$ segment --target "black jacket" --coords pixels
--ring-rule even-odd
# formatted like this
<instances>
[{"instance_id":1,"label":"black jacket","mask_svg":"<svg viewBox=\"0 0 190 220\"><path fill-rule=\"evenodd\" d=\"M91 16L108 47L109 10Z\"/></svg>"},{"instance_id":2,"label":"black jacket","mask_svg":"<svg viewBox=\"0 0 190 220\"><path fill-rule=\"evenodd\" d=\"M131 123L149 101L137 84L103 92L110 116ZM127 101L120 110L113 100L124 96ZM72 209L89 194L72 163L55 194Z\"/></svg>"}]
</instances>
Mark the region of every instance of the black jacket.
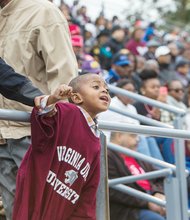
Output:
<instances>
[{"instance_id":1,"label":"black jacket","mask_svg":"<svg viewBox=\"0 0 190 220\"><path fill-rule=\"evenodd\" d=\"M148 209L148 202L132 196L121 192L110 188L109 192L110 208L110 219L113 220L138 220L139 218L139 210L142 209ZM109 179L132 175L129 170L126 166L121 156L117 153L113 151L109 150L108 151L108 173ZM163 193L163 186L162 179L152 179L154 180L149 180L152 189L151 193L153 194L157 192ZM145 172L149 172L155 170L155 168L150 164L149 163L138 160L137 161L142 168L143 168ZM138 190L142 192L146 192L145 190L136 183L132 183L128 184L125 184L128 186Z\"/></svg>"},{"instance_id":2,"label":"black jacket","mask_svg":"<svg viewBox=\"0 0 190 220\"><path fill-rule=\"evenodd\" d=\"M0 58L0 93L7 98L10 99L17 101L30 106L34 106L34 98L43 94L41 91L32 85L31 81L24 76L21 75L15 72L9 65L4 62L2 58Z\"/></svg>"}]
</instances>

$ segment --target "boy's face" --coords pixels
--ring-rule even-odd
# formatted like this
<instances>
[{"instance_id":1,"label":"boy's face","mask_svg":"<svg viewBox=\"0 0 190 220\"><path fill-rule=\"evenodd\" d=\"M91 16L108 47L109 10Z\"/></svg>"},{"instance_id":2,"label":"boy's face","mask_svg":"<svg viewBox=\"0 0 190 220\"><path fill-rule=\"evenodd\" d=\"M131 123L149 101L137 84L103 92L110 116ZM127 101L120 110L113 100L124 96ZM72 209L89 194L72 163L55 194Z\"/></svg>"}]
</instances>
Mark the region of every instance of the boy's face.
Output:
<instances>
[{"instance_id":1,"label":"boy's face","mask_svg":"<svg viewBox=\"0 0 190 220\"><path fill-rule=\"evenodd\" d=\"M107 110L109 106L111 99L109 94L107 85L101 76L95 74L91 74L85 79L80 88L80 91L78 92L81 99L81 103L80 101L79 105L80 106L86 110L90 115L93 119L99 113Z\"/></svg>"}]
</instances>

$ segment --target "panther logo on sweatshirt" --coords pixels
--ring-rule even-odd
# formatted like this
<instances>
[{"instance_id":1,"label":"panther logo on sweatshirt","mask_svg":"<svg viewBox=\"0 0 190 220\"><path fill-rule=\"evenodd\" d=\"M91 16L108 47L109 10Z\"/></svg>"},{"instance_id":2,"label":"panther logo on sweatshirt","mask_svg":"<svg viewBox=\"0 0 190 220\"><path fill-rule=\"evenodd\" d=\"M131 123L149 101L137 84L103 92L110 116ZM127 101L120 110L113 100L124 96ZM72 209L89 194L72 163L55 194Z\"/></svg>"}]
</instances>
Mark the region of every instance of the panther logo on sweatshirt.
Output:
<instances>
[{"instance_id":1,"label":"panther logo on sweatshirt","mask_svg":"<svg viewBox=\"0 0 190 220\"><path fill-rule=\"evenodd\" d=\"M77 172L73 170L69 170L65 172L65 175L66 177L64 182L67 184L69 184L70 187L75 181L78 177L78 172Z\"/></svg>"}]
</instances>

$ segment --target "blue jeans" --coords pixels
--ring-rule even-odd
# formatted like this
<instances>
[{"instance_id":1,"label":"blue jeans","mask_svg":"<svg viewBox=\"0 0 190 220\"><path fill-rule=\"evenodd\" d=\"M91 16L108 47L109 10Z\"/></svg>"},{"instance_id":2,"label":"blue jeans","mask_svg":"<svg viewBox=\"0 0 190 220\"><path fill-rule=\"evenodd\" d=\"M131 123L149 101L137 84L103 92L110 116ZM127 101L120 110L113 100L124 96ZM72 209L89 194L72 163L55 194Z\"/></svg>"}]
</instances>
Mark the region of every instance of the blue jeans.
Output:
<instances>
[{"instance_id":1,"label":"blue jeans","mask_svg":"<svg viewBox=\"0 0 190 220\"><path fill-rule=\"evenodd\" d=\"M142 209L139 214L139 219L137 220L165 220L165 218L159 214L150 210L146 209Z\"/></svg>"},{"instance_id":2,"label":"blue jeans","mask_svg":"<svg viewBox=\"0 0 190 220\"><path fill-rule=\"evenodd\" d=\"M161 153L158 145L154 137L146 137L141 135L139 141L137 151L138 149L138 152L154 158L157 159L164 161L164 160Z\"/></svg>"},{"instance_id":3,"label":"blue jeans","mask_svg":"<svg viewBox=\"0 0 190 220\"><path fill-rule=\"evenodd\" d=\"M159 137L155 137L156 140L161 150L162 156L163 154L164 161L169 163L173 164L175 163L175 159L174 154L172 150L173 139L169 138Z\"/></svg>"}]
</instances>

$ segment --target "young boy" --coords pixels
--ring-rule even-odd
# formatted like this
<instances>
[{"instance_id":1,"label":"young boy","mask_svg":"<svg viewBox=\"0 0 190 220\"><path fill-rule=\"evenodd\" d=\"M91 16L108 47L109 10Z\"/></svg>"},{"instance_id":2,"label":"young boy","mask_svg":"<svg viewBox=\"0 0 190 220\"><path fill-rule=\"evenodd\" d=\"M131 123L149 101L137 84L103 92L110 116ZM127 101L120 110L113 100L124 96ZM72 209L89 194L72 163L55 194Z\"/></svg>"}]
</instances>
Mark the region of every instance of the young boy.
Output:
<instances>
[{"instance_id":1,"label":"young boy","mask_svg":"<svg viewBox=\"0 0 190 220\"><path fill-rule=\"evenodd\" d=\"M94 120L97 114L107 110L110 102L107 86L103 79L99 75L93 74L86 74L77 77L70 82L69 86L63 85L50 96L48 100L48 104L52 104L59 100L68 98L73 103L58 103L56 106L57 113L52 117L46 117L38 114L37 108L33 110L31 118L32 130L32 143L21 164L17 177L17 182L16 195L13 214L13 220L83 220L81 219L96 220L96 193L99 181L100 171L100 144Z\"/></svg>"}]
</instances>

